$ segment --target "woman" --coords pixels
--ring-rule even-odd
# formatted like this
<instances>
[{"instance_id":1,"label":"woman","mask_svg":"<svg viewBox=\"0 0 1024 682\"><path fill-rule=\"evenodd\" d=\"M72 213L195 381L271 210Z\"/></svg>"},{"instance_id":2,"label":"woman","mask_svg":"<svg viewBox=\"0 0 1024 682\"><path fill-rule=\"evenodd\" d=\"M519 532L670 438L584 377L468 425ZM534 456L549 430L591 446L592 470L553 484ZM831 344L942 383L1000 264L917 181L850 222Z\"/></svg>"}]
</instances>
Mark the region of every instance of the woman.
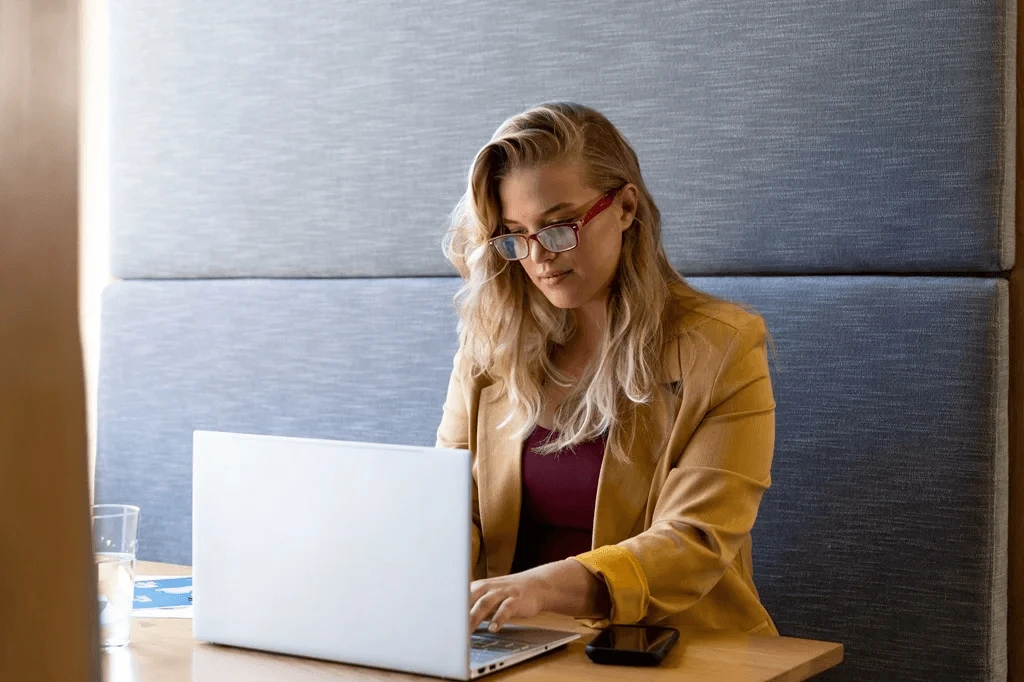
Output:
<instances>
[{"instance_id":1,"label":"woman","mask_svg":"<svg viewBox=\"0 0 1024 682\"><path fill-rule=\"evenodd\" d=\"M505 121L473 162L467 191L454 212L444 251L466 281L457 296L460 341L436 444L473 451L471 626L488 619L493 632L511 619L550 610L580 618L593 627L641 622L778 634L753 584L750 534L762 495L769 485L774 438L774 401L766 358L766 328L760 315L689 287L669 263L660 240L660 214L642 179L636 154L616 128L598 112L574 103L547 103Z\"/></svg>"}]
</instances>

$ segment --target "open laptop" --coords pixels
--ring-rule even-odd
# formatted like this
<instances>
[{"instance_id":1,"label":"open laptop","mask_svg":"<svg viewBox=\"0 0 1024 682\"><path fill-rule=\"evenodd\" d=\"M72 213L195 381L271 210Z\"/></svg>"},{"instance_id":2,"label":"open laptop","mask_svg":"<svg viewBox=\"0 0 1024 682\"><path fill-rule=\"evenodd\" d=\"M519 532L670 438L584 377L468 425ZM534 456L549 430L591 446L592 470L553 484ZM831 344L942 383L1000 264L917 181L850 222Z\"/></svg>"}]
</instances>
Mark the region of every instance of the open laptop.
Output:
<instances>
[{"instance_id":1,"label":"open laptop","mask_svg":"<svg viewBox=\"0 0 1024 682\"><path fill-rule=\"evenodd\" d=\"M507 626L493 635L482 627L470 636L469 621L471 465L469 451L205 431L193 432L193 635L203 641L456 679L473 679L544 653L580 637L576 633Z\"/></svg>"}]
</instances>

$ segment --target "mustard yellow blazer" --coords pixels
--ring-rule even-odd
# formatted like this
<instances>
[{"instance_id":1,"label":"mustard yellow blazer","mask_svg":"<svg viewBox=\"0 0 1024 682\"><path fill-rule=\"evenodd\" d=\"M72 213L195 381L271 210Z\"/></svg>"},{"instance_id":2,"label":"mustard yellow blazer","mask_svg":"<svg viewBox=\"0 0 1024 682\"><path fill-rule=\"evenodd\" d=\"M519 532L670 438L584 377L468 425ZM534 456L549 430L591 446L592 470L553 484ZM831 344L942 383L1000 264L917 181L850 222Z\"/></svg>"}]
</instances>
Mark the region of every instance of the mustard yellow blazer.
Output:
<instances>
[{"instance_id":1,"label":"mustard yellow blazer","mask_svg":"<svg viewBox=\"0 0 1024 682\"><path fill-rule=\"evenodd\" d=\"M612 601L611 613L601 620L580 619L589 626L658 622L682 628L715 628L749 633L778 634L753 583L750 534L764 491L769 487L775 432L775 405L767 361L764 319L737 306L699 293L681 299L675 332L663 351L663 386L653 405L645 406L633 417L636 427L627 462L606 451L599 477L591 551L574 557L606 584ZM436 445L473 451L472 565L474 579L508 575L513 560L521 503L521 441L497 426L510 413L511 403L490 377L473 374L457 352Z\"/></svg>"}]
</instances>

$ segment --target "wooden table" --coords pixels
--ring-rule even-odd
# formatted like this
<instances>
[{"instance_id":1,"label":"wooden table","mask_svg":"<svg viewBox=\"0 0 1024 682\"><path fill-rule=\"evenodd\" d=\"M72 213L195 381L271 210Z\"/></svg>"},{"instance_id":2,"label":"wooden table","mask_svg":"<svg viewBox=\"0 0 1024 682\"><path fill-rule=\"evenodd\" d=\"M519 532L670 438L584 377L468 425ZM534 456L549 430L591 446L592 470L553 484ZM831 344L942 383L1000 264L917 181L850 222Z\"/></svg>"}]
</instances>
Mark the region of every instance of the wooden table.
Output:
<instances>
[{"instance_id":1,"label":"wooden table","mask_svg":"<svg viewBox=\"0 0 1024 682\"><path fill-rule=\"evenodd\" d=\"M840 663L844 657L842 644L782 637L733 635L713 632L684 633L668 658L658 668L634 668L593 664L585 655L583 646L597 633L577 623L574 619L554 614L544 614L521 623L580 632L584 636L566 647L484 678L494 682L535 680L540 681L591 680L623 681L641 679L713 682L794 681L806 679ZM131 646L104 653L104 679L108 682L229 682L267 679L279 682L325 682L331 680L411 680L436 679L374 669L199 643L191 637L191 619L133 619ZM139 561L138 574L169 575L189 575L190 568Z\"/></svg>"}]
</instances>

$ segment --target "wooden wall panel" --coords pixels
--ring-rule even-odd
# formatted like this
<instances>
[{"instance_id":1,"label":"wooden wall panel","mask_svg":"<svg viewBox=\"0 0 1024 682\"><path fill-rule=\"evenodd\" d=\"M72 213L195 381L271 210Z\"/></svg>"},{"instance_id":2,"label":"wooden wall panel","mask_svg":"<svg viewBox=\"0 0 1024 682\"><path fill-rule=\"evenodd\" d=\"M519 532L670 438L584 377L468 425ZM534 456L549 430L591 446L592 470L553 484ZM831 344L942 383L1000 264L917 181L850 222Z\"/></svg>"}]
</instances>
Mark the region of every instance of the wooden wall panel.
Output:
<instances>
[{"instance_id":1,"label":"wooden wall panel","mask_svg":"<svg viewBox=\"0 0 1024 682\"><path fill-rule=\"evenodd\" d=\"M97 681L99 672L96 625L96 596L89 524L83 371L78 322L77 270L78 210L78 100L79 0L0 0L0 680Z\"/></svg>"}]
</instances>

